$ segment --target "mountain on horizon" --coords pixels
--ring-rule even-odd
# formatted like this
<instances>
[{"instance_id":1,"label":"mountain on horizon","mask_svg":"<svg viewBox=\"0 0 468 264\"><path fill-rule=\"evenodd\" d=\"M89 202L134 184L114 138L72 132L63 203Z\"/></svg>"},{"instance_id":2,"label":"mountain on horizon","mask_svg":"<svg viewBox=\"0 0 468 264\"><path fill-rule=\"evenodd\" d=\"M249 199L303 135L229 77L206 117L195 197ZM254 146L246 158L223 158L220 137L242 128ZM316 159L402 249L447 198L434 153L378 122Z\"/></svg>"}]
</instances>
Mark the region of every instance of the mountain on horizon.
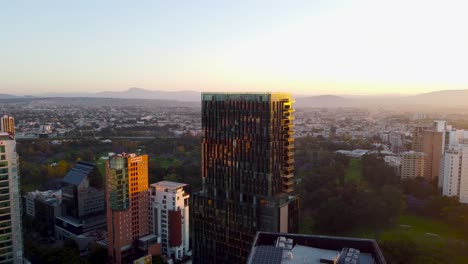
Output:
<instances>
[{"instance_id":1,"label":"mountain on horizon","mask_svg":"<svg viewBox=\"0 0 468 264\"><path fill-rule=\"evenodd\" d=\"M81 97L104 98L111 98L134 99L151 99L166 100L189 101L199 101L201 97L201 93L194 91L174 91L150 90L136 87L132 87L124 91L108 91L93 93L50 93L36 94L37 97Z\"/></svg>"},{"instance_id":2,"label":"mountain on horizon","mask_svg":"<svg viewBox=\"0 0 468 264\"><path fill-rule=\"evenodd\" d=\"M437 91L415 95L395 97L389 96L341 96L328 94L315 96L299 95L296 96L296 107L328 107L332 108L339 107L367 107L371 106L375 107L384 106L428 106L441 107L468 108L468 89L464 90L447 90ZM67 98L76 97L130 99L151 99L190 102L199 102L201 98L201 92L191 90L179 91L173 91L151 90L136 87L132 87L124 91L108 91L93 93L49 93L35 94L32 96L22 96L10 94L0 94L0 99L31 98L37 97L38 98L63 97Z\"/></svg>"},{"instance_id":3,"label":"mountain on horizon","mask_svg":"<svg viewBox=\"0 0 468 264\"><path fill-rule=\"evenodd\" d=\"M18 96L10 94L2 94L4 93L0 94L0 99L11 99L18 98L21 96Z\"/></svg>"}]
</instances>

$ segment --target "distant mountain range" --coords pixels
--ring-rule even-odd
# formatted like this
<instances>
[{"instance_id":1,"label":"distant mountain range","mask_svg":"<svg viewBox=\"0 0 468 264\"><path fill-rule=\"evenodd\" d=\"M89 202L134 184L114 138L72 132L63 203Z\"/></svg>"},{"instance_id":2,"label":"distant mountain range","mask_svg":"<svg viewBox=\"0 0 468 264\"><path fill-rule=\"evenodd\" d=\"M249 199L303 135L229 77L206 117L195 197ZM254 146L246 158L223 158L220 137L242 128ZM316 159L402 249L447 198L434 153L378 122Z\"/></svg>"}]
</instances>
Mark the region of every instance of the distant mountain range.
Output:
<instances>
[{"instance_id":1,"label":"distant mountain range","mask_svg":"<svg viewBox=\"0 0 468 264\"><path fill-rule=\"evenodd\" d=\"M396 97L392 96L372 96L350 97L331 95L307 96L295 96L296 100L295 107L374 107L397 106L408 106L421 107L425 106L455 108L468 108L468 89L466 90L448 90L425 93L417 95ZM94 93L51 93L35 94L32 96L20 96L8 94L0 94L0 99L39 98L62 97L70 98L71 97L77 97L131 99L149 99L178 101L189 102L199 102L201 98L201 93L196 91L178 91L174 92L166 91L156 91L133 87L125 91L117 92L110 91Z\"/></svg>"},{"instance_id":2,"label":"distant mountain range","mask_svg":"<svg viewBox=\"0 0 468 264\"><path fill-rule=\"evenodd\" d=\"M398 97L386 96L346 97L331 95L325 95L305 97L296 97L296 107L387 107L391 106L395 107L399 106L419 108L423 107L454 108L468 108L468 90L446 90L442 91L439 91L408 96L402 96Z\"/></svg>"},{"instance_id":3,"label":"distant mountain range","mask_svg":"<svg viewBox=\"0 0 468 264\"><path fill-rule=\"evenodd\" d=\"M173 92L156 90L149 90L141 88L133 87L125 91L109 91L94 93L51 93L37 94L33 96L40 97L76 97L109 98L136 99L149 99L166 100L189 101L200 101L201 97L201 93L194 91L177 91Z\"/></svg>"}]
</instances>

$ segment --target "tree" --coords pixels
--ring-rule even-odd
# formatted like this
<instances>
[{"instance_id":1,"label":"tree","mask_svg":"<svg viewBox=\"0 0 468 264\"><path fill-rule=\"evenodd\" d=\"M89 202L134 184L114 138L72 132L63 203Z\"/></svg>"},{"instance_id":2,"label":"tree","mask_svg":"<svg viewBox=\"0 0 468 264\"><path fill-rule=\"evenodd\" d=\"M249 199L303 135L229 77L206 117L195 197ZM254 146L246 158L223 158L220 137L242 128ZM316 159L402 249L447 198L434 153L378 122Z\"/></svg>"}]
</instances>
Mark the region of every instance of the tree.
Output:
<instances>
[{"instance_id":1,"label":"tree","mask_svg":"<svg viewBox=\"0 0 468 264\"><path fill-rule=\"evenodd\" d=\"M166 263L162 257L163 256L158 255L157 256L153 256L152 259L152 264L162 264Z\"/></svg>"},{"instance_id":2,"label":"tree","mask_svg":"<svg viewBox=\"0 0 468 264\"><path fill-rule=\"evenodd\" d=\"M101 246L95 245L97 246L94 246L89 255L88 258L89 263L105 263L107 262L108 254L107 249Z\"/></svg>"}]
</instances>

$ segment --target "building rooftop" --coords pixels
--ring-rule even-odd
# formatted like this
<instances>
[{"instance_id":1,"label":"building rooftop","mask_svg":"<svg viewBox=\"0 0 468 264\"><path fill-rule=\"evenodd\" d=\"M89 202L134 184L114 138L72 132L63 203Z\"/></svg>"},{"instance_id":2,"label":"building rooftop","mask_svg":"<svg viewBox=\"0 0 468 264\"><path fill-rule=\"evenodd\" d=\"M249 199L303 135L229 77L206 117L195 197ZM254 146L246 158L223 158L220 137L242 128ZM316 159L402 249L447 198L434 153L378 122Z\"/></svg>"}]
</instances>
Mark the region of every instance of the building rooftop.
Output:
<instances>
[{"instance_id":1,"label":"building rooftop","mask_svg":"<svg viewBox=\"0 0 468 264\"><path fill-rule=\"evenodd\" d=\"M149 235L144 236L138 239L142 241L147 241L152 240L156 238L157 238L157 236L153 234L149 234Z\"/></svg>"},{"instance_id":2,"label":"building rooftop","mask_svg":"<svg viewBox=\"0 0 468 264\"><path fill-rule=\"evenodd\" d=\"M62 181L76 186L80 184L96 167L96 165L94 164L80 161L66 174Z\"/></svg>"},{"instance_id":3,"label":"building rooftop","mask_svg":"<svg viewBox=\"0 0 468 264\"><path fill-rule=\"evenodd\" d=\"M408 151L400 153L401 155L405 155L420 156L426 156L428 155L423 152L418 152L411 150L412 151Z\"/></svg>"},{"instance_id":4,"label":"building rooftop","mask_svg":"<svg viewBox=\"0 0 468 264\"><path fill-rule=\"evenodd\" d=\"M254 241L247 263L252 264L274 264L319 263L326 263L349 264L353 263L360 264L386 264L385 260L375 240L354 238L324 236L258 232Z\"/></svg>"},{"instance_id":5,"label":"building rooftop","mask_svg":"<svg viewBox=\"0 0 468 264\"><path fill-rule=\"evenodd\" d=\"M187 184L183 183L174 182L170 181L159 181L161 182L154 183L149 186L156 187L161 187L169 189L178 189L187 186Z\"/></svg>"},{"instance_id":6,"label":"building rooftop","mask_svg":"<svg viewBox=\"0 0 468 264\"><path fill-rule=\"evenodd\" d=\"M234 100L251 101L266 102L271 100L275 101L276 100L282 100L287 99L293 101L289 93L269 92L247 93L249 92L232 93L228 92L224 93L223 92L217 93L208 92L206 93L202 93L202 101L225 101Z\"/></svg>"},{"instance_id":7,"label":"building rooftop","mask_svg":"<svg viewBox=\"0 0 468 264\"><path fill-rule=\"evenodd\" d=\"M50 204L54 204L55 203L60 204L62 199L62 190L50 190L42 192L37 190L35 191L26 193L25 196L27 198L37 199L46 202Z\"/></svg>"},{"instance_id":8,"label":"building rooftop","mask_svg":"<svg viewBox=\"0 0 468 264\"><path fill-rule=\"evenodd\" d=\"M0 140L10 140L14 138L8 133L4 132L0 132Z\"/></svg>"}]
</instances>

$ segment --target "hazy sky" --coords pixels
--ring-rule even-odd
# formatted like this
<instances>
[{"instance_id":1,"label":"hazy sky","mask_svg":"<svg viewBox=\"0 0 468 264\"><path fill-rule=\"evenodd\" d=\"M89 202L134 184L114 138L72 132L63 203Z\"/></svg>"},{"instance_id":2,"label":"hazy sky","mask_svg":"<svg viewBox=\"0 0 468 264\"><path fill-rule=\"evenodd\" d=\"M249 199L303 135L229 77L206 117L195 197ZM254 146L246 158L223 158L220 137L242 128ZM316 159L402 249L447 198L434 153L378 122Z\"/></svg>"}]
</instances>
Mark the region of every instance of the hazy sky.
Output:
<instances>
[{"instance_id":1,"label":"hazy sky","mask_svg":"<svg viewBox=\"0 0 468 264\"><path fill-rule=\"evenodd\" d=\"M364 94L415 93L446 89L468 89L468 1L395 0L339 1L330 0L232 1L215 0L211 1L152 1L82 0L74 1L0 0L0 93L32 94L42 92L125 90L130 87L140 87L155 90L244 91L260 90L315 94Z\"/></svg>"}]
</instances>

